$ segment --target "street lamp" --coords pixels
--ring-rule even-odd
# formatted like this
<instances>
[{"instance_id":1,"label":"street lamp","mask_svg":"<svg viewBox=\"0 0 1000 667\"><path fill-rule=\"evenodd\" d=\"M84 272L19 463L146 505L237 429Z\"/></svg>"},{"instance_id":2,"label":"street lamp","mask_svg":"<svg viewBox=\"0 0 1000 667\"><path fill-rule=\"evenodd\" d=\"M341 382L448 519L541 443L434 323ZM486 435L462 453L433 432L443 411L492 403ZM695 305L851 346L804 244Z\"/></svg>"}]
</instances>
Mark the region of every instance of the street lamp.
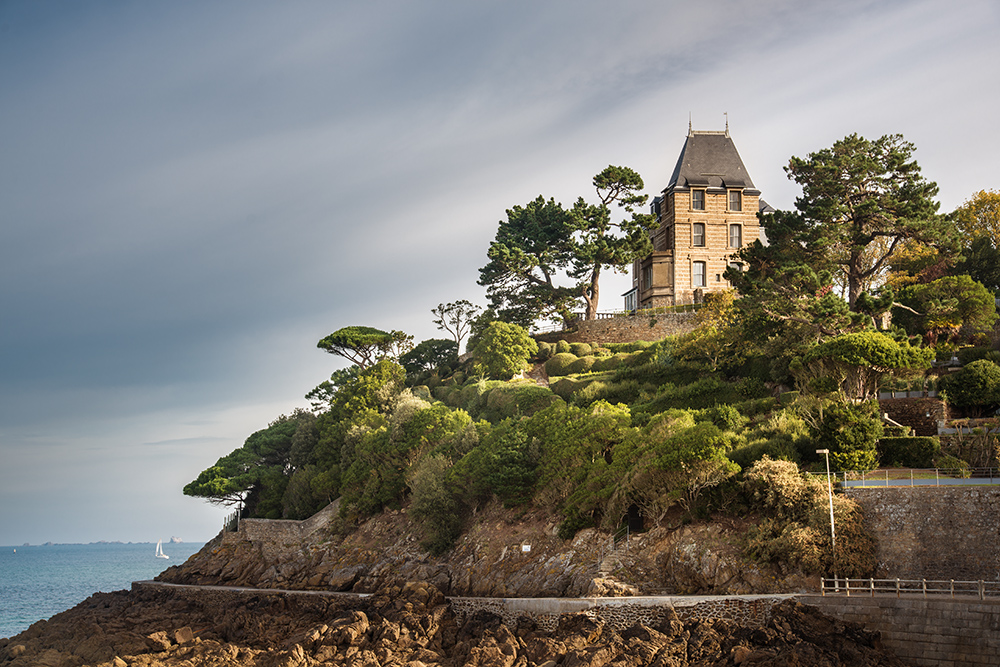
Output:
<instances>
[{"instance_id":1,"label":"street lamp","mask_svg":"<svg viewBox=\"0 0 1000 667\"><path fill-rule=\"evenodd\" d=\"M816 453L825 455L828 483L828 489L831 529L831 535L833 559L834 569L836 569L836 562L835 553L836 545L834 519L832 487L829 460L829 449L818 449ZM835 582L839 581L834 570ZM839 590L839 584L837 586Z\"/></svg>"}]
</instances>

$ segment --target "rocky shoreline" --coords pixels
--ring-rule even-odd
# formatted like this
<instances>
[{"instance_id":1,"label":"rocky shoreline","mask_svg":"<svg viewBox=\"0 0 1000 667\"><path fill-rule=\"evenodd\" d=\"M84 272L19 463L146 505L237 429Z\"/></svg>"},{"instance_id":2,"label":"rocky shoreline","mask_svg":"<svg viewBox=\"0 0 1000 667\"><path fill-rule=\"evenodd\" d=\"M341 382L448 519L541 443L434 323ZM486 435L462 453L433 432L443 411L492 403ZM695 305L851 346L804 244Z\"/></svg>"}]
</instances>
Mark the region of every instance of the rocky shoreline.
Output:
<instances>
[{"instance_id":1,"label":"rocky shoreline","mask_svg":"<svg viewBox=\"0 0 1000 667\"><path fill-rule=\"evenodd\" d=\"M750 627L723 620L683 622L672 612L651 626L637 624L620 632L585 614L565 614L554 631L544 632L525 617L509 625L493 614L482 611L460 622L441 592L424 581L386 587L370 597L286 596L278 593L220 597L144 587L108 594L102 593L8 640L0 640L0 665L59 667L193 666L298 667L333 665L372 667L566 667L616 665L623 667L671 667L731 665L888 666L904 666L898 659L880 649L877 636L854 624L838 622L792 600L778 604L764 627Z\"/></svg>"}]
</instances>

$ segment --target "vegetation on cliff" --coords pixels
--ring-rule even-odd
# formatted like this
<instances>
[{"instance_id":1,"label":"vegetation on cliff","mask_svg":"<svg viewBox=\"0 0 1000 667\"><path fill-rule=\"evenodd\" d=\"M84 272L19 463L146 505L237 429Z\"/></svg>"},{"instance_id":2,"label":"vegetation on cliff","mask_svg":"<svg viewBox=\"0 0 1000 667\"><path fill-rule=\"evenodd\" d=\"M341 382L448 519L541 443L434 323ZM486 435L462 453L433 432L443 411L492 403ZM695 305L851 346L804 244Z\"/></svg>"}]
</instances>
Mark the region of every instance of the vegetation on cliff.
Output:
<instances>
[{"instance_id":1,"label":"vegetation on cliff","mask_svg":"<svg viewBox=\"0 0 1000 667\"><path fill-rule=\"evenodd\" d=\"M631 209L641 201L639 175L620 167L594 177L601 205L578 204L571 212L543 198L508 211L481 276L499 310L480 310L464 300L434 308L434 322L456 340L431 339L415 345L404 332L345 326L320 341L318 346L355 363L308 393L314 409L280 417L199 475L183 492L221 503L238 503L248 517L304 518L339 497L342 530L387 508L407 506L421 527L423 548L437 555L449 549L490 501L555 516L560 537L570 539L582 528L673 527L714 516L750 516L758 519L742 545L747 555L813 572L865 576L873 565L873 547L850 500L835 499L839 553L831 553L823 487L799 471L818 465L817 449L828 449L835 468L864 470L901 461L933 461L937 444L884 426L874 397L890 382L927 381L933 358L983 346L997 317L986 287L971 278L976 253L962 255L953 217L936 215L935 185L921 177L909 144L896 135L871 142L853 135L827 149L790 162L789 175L804 188L796 210L761 217L771 246L755 243L739 253L746 271L726 273L739 292L708 294L692 332L658 341L623 344L535 342L521 325L596 299L600 266L616 266L646 247L634 239L602 254L593 249L610 243L610 205L616 201L632 216L626 230L646 230L651 222ZM1000 367L985 357L943 382L956 405L983 412L1000 403ZM569 266L586 284L584 297L553 285L553 274ZM467 333L472 354L460 362L457 352ZM890 326L885 314L907 313Z\"/></svg>"}]
</instances>

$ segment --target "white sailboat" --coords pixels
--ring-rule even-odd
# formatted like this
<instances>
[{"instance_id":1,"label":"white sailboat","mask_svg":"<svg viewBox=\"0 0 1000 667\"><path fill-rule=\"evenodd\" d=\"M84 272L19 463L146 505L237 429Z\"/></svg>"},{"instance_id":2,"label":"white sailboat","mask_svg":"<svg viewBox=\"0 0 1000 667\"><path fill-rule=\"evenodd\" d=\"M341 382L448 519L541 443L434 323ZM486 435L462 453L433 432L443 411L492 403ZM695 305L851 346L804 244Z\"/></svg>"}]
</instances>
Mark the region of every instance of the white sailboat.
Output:
<instances>
[{"instance_id":1,"label":"white sailboat","mask_svg":"<svg viewBox=\"0 0 1000 667\"><path fill-rule=\"evenodd\" d=\"M169 559L169 556L163 553L162 546L162 539L158 541L156 548L156 554L155 554L157 558Z\"/></svg>"}]
</instances>

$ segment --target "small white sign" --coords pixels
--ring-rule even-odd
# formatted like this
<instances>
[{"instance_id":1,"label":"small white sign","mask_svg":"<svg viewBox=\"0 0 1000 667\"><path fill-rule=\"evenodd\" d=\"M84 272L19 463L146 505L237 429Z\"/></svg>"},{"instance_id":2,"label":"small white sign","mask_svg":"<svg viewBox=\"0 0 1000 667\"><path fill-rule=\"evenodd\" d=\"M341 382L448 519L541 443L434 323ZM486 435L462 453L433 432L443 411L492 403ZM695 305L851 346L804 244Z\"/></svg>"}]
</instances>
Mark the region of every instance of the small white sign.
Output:
<instances>
[{"instance_id":1,"label":"small white sign","mask_svg":"<svg viewBox=\"0 0 1000 667\"><path fill-rule=\"evenodd\" d=\"M522 544L521 548L523 553L524 552L526 553L531 551L531 545L529 544Z\"/></svg>"}]
</instances>

